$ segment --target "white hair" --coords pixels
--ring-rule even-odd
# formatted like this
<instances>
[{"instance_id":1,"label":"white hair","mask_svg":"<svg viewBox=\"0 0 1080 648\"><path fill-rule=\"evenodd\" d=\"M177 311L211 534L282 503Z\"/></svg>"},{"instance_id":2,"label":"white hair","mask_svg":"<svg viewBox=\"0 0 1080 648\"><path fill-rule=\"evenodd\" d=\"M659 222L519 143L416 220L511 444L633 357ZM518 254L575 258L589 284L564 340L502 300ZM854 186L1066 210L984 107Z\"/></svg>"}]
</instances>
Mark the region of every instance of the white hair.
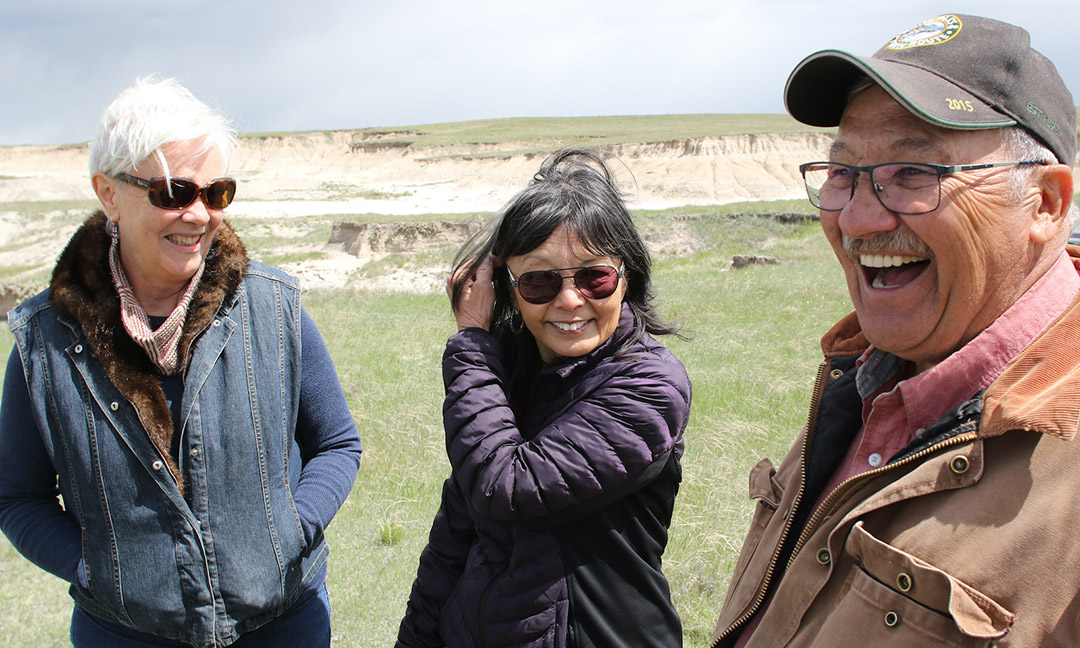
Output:
<instances>
[{"instance_id":1,"label":"white hair","mask_svg":"<svg viewBox=\"0 0 1080 648\"><path fill-rule=\"evenodd\" d=\"M159 80L151 77L137 79L134 85L120 93L102 114L90 153L90 173L100 172L110 175L135 171L140 164L151 156L155 156L166 176L170 175L167 162L161 150L164 145L176 142L202 141L201 154L216 148L222 159L224 168L228 168L231 155L238 147L237 135L226 118L199 100L173 78Z\"/></svg>"},{"instance_id":2,"label":"white hair","mask_svg":"<svg viewBox=\"0 0 1080 648\"><path fill-rule=\"evenodd\" d=\"M1002 148L1011 161L1031 160L1050 164L1058 164L1058 159L1052 151L1024 129L1019 127L1001 128ZM1018 165L1011 168L1010 177L1014 194L1019 200L1032 174L1037 169L1032 165ZM1074 201L1069 206L1067 217L1070 231L1075 230L1080 224L1080 209Z\"/></svg>"}]
</instances>

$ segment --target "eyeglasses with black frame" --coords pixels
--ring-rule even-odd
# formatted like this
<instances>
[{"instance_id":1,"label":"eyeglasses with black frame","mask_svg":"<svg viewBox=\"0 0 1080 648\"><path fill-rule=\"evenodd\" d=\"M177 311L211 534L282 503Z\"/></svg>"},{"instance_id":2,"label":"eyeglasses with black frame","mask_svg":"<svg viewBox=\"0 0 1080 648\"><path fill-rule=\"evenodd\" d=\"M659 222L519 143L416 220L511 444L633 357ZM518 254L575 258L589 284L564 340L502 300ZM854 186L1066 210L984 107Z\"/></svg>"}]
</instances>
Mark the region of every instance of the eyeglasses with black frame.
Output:
<instances>
[{"instance_id":1,"label":"eyeglasses with black frame","mask_svg":"<svg viewBox=\"0 0 1080 648\"><path fill-rule=\"evenodd\" d=\"M858 173L867 173L871 186L880 203L889 211L903 215L925 214L936 210L940 204L941 192L941 178L947 174L999 167L1036 164L1043 165L1048 162L1036 160L1021 161L956 165L943 165L924 163L895 162L864 166L856 166L833 162L821 161L805 163L799 166L810 202L819 209L826 211L840 211L851 201L858 186Z\"/></svg>"},{"instance_id":2,"label":"eyeglasses with black frame","mask_svg":"<svg viewBox=\"0 0 1080 648\"><path fill-rule=\"evenodd\" d=\"M193 181L186 178L174 177L167 180L163 177L155 177L148 180L124 173L113 176L118 180L147 190L150 203L162 209L177 210L186 208L195 202L200 197L208 209L219 210L226 208L233 200L236 190L236 180L228 177L217 178L200 187Z\"/></svg>"},{"instance_id":3,"label":"eyeglasses with black frame","mask_svg":"<svg viewBox=\"0 0 1080 648\"><path fill-rule=\"evenodd\" d=\"M511 283L518 291L522 299L531 304L545 304L554 300L562 289L564 280L572 279L576 288L586 298L598 300L611 296L617 290L619 279L624 276L625 268L617 269L608 265L595 265L593 266L564 268L526 272L516 279L508 266L506 267ZM574 274L565 276L559 273L570 270L575 270Z\"/></svg>"}]
</instances>

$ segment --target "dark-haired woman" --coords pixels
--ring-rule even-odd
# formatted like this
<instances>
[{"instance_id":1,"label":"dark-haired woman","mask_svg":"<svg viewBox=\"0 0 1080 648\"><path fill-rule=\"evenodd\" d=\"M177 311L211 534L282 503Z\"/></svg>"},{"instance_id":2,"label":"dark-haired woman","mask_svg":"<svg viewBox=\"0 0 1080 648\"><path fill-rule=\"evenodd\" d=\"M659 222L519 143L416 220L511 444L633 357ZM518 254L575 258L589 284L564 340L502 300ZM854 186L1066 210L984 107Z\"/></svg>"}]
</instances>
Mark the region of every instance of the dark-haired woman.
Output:
<instances>
[{"instance_id":1,"label":"dark-haired woman","mask_svg":"<svg viewBox=\"0 0 1080 648\"><path fill-rule=\"evenodd\" d=\"M518 194L484 232L462 250L447 286L459 332L449 339L443 358L445 435L451 469L397 638L399 647L670 647L681 645L681 627L661 564L681 475L682 436L689 414L691 387L683 365L651 336L675 332L653 310L649 256L602 157L590 151L567 150L548 159L528 187Z\"/></svg>"}]
</instances>

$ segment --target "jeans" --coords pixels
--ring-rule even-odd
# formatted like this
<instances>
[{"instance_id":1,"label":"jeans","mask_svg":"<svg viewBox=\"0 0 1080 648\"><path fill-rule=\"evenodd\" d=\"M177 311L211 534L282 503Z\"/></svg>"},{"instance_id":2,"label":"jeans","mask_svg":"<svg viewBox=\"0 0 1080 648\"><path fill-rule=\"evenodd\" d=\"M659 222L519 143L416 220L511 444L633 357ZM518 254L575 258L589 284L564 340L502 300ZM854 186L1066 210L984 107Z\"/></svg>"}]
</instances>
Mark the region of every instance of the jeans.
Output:
<instances>
[{"instance_id":1,"label":"jeans","mask_svg":"<svg viewBox=\"0 0 1080 648\"><path fill-rule=\"evenodd\" d=\"M231 647L240 648L328 648L330 644L330 606L325 583L319 590L317 595L288 610L285 614L258 628L242 635ZM73 648L180 648L188 645L138 632L117 624L106 622L85 612L76 605L73 612L70 633Z\"/></svg>"}]
</instances>

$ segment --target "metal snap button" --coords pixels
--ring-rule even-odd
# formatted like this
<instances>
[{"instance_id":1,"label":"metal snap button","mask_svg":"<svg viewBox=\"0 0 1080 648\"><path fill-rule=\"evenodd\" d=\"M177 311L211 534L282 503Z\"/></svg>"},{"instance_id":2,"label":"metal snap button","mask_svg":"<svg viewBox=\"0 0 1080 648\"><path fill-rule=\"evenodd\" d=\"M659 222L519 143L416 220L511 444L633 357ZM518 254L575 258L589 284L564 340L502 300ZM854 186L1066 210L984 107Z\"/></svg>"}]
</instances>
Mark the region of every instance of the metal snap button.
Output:
<instances>
[{"instance_id":1,"label":"metal snap button","mask_svg":"<svg viewBox=\"0 0 1080 648\"><path fill-rule=\"evenodd\" d=\"M152 463L152 469L156 471L162 470L163 466L163 462L159 460L157 460Z\"/></svg>"},{"instance_id":2,"label":"metal snap button","mask_svg":"<svg viewBox=\"0 0 1080 648\"><path fill-rule=\"evenodd\" d=\"M199 448L195 447L190 450L190 456L194 458L198 457L199 453Z\"/></svg>"},{"instance_id":3,"label":"metal snap button","mask_svg":"<svg viewBox=\"0 0 1080 648\"><path fill-rule=\"evenodd\" d=\"M830 373L830 378L836 380L834 379L838 379L844 375L843 370L837 369L833 369Z\"/></svg>"},{"instance_id":4,"label":"metal snap button","mask_svg":"<svg viewBox=\"0 0 1080 648\"><path fill-rule=\"evenodd\" d=\"M831 555L828 549L822 549L817 552L816 558L818 563L822 565L828 565L831 561Z\"/></svg>"},{"instance_id":5,"label":"metal snap button","mask_svg":"<svg viewBox=\"0 0 1080 648\"><path fill-rule=\"evenodd\" d=\"M901 617L896 611L890 611L885 614L884 621L885 625L890 628L894 628L898 626L901 621Z\"/></svg>"},{"instance_id":6,"label":"metal snap button","mask_svg":"<svg viewBox=\"0 0 1080 648\"><path fill-rule=\"evenodd\" d=\"M961 475L967 472L970 468L970 460L965 456L961 455L952 458L950 461L950 468L956 475Z\"/></svg>"},{"instance_id":7,"label":"metal snap button","mask_svg":"<svg viewBox=\"0 0 1080 648\"><path fill-rule=\"evenodd\" d=\"M77 354L82 353L83 349L83 347L81 344L77 344L74 348L74 352Z\"/></svg>"},{"instance_id":8,"label":"metal snap button","mask_svg":"<svg viewBox=\"0 0 1080 648\"><path fill-rule=\"evenodd\" d=\"M216 319L215 319L212 324L214 327L218 327L221 325L221 321Z\"/></svg>"},{"instance_id":9,"label":"metal snap button","mask_svg":"<svg viewBox=\"0 0 1080 648\"><path fill-rule=\"evenodd\" d=\"M896 580L898 589L902 592L909 592L912 588L913 584L912 577L908 574L903 572L898 575Z\"/></svg>"},{"instance_id":10,"label":"metal snap button","mask_svg":"<svg viewBox=\"0 0 1080 648\"><path fill-rule=\"evenodd\" d=\"M119 406L118 402L114 401L109 404L109 406L110 410L115 411L113 412L118 411L119 407Z\"/></svg>"}]
</instances>

